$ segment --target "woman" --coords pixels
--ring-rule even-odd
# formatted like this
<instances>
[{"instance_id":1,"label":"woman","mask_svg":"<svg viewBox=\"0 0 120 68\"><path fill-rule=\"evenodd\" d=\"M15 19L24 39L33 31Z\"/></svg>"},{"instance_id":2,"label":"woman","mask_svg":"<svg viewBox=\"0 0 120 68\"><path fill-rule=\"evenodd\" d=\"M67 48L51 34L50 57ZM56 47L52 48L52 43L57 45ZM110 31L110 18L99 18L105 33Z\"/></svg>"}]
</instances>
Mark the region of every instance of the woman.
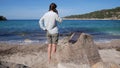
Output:
<instances>
[{"instance_id":1,"label":"woman","mask_svg":"<svg viewBox=\"0 0 120 68\"><path fill-rule=\"evenodd\" d=\"M55 3L51 3L49 7L49 11L44 14L41 18L39 22L41 28L46 31L47 38L48 42L48 60L50 64L51 56L51 55L55 54L56 50L56 48L58 41L58 35L59 37L58 33L58 29L56 21L61 22L62 22L62 20L58 15L58 11L56 10L57 6Z\"/></svg>"}]
</instances>

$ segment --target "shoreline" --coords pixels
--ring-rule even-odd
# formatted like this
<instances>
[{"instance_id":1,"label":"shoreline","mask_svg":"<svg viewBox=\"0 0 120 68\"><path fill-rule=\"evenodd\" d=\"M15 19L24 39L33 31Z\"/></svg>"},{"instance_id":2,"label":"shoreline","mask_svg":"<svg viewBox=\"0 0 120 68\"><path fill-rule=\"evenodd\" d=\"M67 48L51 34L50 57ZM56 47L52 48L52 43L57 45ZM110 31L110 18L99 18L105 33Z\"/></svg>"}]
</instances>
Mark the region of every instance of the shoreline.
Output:
<instances>
[{"instance_id":1,"label":"shoreline","mask_svg":"<svg viewBox=\"0 0 120 68\"><path fill-rule=\"evenodd\" d=\"M63 20L118 20L119 22L120 19L108 19L110 18L106 19L108 18L102 19L94 18L88 19L90 18L63 18Z\"/></svg>"},{"instance_id":2,"label":"shoreline","mask_svg":"<svg viewBox=\"0 0 120 68\"><path fill-rule=\"evenodd\" d=\"M59 39L57 50L57 57L55 57L51 58L54 60L52 61L56 66L47 63L47 44L36 43L32 44L31 43L24 45L26 44L21 45L17 44L19 45L15 44L16 45L10 44L0 43L0 61L8 62L9 65L10 65L9 63L13 63L20 64L33 68L54 68L58 66L58 68L59 68L60 60L61 58L62 60L62 57L59 55L63 54L61 55L66 55L66 59L70 57L69 53L70 54L75 54L71 56L75 56L73 57L74 59L75 60L71 62L77 62L76 58L75 59L74 57L76 57L77 54L78 55L79 50L83 50L78 48L78 46L82 44L77 43L77 45L71 47L75 48L74 52L71 51L70 52L68 47L70 46L68 40L71 38L67 36L68 37L65 37L60 40ZM95 41L93 45L98 48L97 52L98 51L100 55L103 60L103 61L107 62L111 61L117 63L115 64L120 64L119 58L120 58L120 51L117 51L117 48L120 48L120 39L116 40L112 40L111 42L107 43L96 43ZM91 36L87 36L89 41L90 41L91 38L91 42L90 42L85 45L89 45L92 44L92 40L93 40ZM81 41L80 40L77 42L81 42L83 40L81 36L80 39L81 37ZM63 61L65 59L63 56ZM80 67L78 66L76 66L76 68ZM117 54L119 57L116 57ZM94 46L93 49L91 50L94 50ZM62 49L63 51L63 52L61 51ZM53 59L53 58L55 58L57 59ZM109 55L114 55L112 56ZM11 67L14 68L16 67ZM87 54L86 52L85 54ZM97 56L99 56L98 54ZM92 56L91 58L93 58ZM75 65L77 65L76 63ZM82 60L81 61L82 63Z\"/></svg>"},{"instance_id":3,"label":"shoreline","mask_svg":"<svg viewBox=\"0 0 120 68\"><path fill-rule=\"evenodd\" d=\"M39 43L43 44L47 44L47 40L45 36L45 38L39 40L39 39L34 40L36 39L28 39L30 38L19 40L21 39L16 40L12 39L14 40L3 40L5 41L1 40L0 39L0 43L4 43L13 44L34 44L38 43L39 45ZM113 35L113 37L109 36L112 38L107 37L101 38L102 37L97 37L93 35L92 35L94 42L103 43L107 43L112 41L113 40L120 40L120 36L119 36L116 38L115 39ZM65 35L67 36L61 36L60 35L59 40L61 40L66 37L70 37L70 35Z\"/></svg>"}]
</instances>

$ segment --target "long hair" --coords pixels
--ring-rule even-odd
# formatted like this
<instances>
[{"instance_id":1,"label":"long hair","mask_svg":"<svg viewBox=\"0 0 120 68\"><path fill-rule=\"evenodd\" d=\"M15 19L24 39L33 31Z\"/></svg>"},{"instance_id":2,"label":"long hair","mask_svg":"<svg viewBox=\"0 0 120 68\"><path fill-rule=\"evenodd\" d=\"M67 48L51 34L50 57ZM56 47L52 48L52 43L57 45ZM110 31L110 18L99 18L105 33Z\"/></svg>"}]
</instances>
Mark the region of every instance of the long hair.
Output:
<instances>
[{"instance_id":1,"label":"long hair","mask_svg":"<svg viewBox=\"0 0 120 68\"><path fill-rule=\"evenodd\" d=\"M49 7L49 11L51 11L51 10L58 14L58 11L56 10L57 6L55 3L51 3Z\"/></svg>"}]
</instances>

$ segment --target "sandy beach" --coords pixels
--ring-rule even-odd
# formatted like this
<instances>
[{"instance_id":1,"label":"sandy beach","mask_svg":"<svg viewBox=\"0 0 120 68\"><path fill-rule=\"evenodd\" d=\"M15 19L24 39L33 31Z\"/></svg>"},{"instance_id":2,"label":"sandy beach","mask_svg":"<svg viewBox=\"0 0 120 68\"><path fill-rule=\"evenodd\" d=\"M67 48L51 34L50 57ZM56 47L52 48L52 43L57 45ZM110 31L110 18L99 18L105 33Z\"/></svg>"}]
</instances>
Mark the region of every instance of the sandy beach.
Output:
<instances>
[{"instance_id":1,"label":"sandy beach","mask_svg":"<svg viewBox=\"0 0 120 68\"><path fill-rule=\"evenodd\" d=\"M77 62L77 61L75 58L73 62L76 62L74 65L72 62L66 63L61 62L63 61L56 61L56 59L54 59L55 55L53 58L53 60L51 64L48 64L47 59L47 44L36 43L32 44L21 44L23 45L18 44L14 44L0 43L0 67L6 68L7 65L10 68L17 68L20 66L16 65L16 67L10 64L11 63L24 65L26 66L25 68L29 67L32 68L79 68L81 66L81 68L90 68L89 65L78 65ZM100 56L103 62L105 63L109 62L110 63L114 63L119 66L120 66L120 39L114 39L116 40L112 40L112 41L107 43L95 42L94 43L98 50ZM58 51L57 52L60 56L60 53L63 53L61 52L59 52L60 48L64 48L63 49L69 45L68 41L70 37L64 37L63 39L59 40L59 42L57 48ZM2 62L6 62L6 64L2 64ZM62 57L56 57L60 59ZM75 55L72 57L76 56L78 55ZM61 55L65 55L63 54L61 54ZM25 67L20 67L23 68ZM65 53L67 53L66 51ZM66 57L68 57L67 55ZM64 57L63 59L65 59Z\"/></svg>"}]
</instances>

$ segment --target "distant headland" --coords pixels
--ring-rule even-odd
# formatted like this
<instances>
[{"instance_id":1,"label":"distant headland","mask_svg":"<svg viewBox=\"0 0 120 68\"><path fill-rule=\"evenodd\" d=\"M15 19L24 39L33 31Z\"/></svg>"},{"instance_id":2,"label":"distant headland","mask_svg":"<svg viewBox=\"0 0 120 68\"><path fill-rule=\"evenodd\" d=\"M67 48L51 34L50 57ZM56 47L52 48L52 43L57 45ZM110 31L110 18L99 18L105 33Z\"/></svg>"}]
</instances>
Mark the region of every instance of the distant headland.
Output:
<instances>
[{"instance_id":1,"label":"distant headland","mask_svg":"<svg viewBox=\"0 0 120 68\"><path fill-rule=\"evenodd\" d=\"M116 8L109 9L105 9L101 10L88 13L84 14L75 15L65 16L64 19L71 20L79 20L77 19L82 20L120 20L120 7L116 7Z\"/></svg>"},{"instance_id":2,"label":"distant headland","mask_svg":"<svg viewBox=\"0 0 120 68\"><path fill-rule=\"evenodd\" d=\"M2 16L0 16L0 21L6 21L7 20L6 17Z\"/></svg>"}]
</instances>

